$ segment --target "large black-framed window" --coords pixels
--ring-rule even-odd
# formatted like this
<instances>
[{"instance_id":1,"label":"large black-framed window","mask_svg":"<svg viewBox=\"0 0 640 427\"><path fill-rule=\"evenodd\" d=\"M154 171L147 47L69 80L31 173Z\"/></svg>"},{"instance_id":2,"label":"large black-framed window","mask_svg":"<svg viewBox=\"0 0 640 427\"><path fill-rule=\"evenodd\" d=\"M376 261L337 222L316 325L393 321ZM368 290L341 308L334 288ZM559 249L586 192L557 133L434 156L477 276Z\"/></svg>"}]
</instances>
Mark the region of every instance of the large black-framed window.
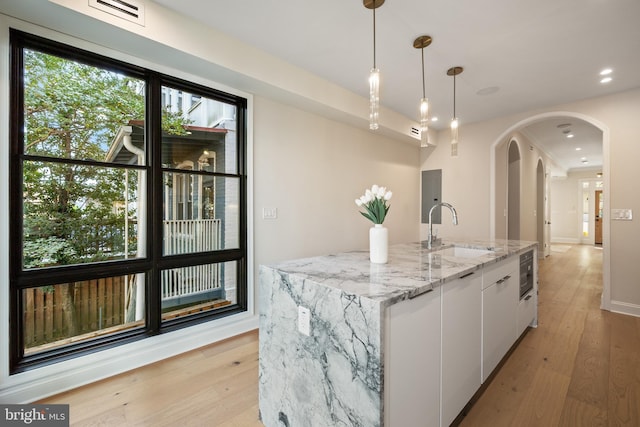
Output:
<instances>
[{"instance_id":1,"label":"large black-framed window","mask_svg":"<svg viewBox=\"0 0 640 427\"><path fill-rule=\"evenodd\" d=\"M10 160L10 368L13 373L247 310L247 255L246 98L11 29Z\"/></svg>"}]
</instances>

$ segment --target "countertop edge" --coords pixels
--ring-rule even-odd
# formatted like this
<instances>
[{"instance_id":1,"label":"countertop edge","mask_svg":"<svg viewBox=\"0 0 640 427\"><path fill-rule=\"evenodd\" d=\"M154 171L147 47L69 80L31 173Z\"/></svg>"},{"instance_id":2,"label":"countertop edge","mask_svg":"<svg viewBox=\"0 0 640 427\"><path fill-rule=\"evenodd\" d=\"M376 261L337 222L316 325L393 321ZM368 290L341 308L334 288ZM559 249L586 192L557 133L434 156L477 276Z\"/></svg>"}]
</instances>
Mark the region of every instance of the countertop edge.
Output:
<instances>
[{"instance_id":1,"label":"countertop edge","mask_svg":"<svg viewBox=\"0 0 640 427\"><path fill-rule=\"evenodd\" d=\"M319 262L326 262L344 257L355 257L354 262L362 262L363 257L368 258L368 251L352 251L290 260L272 264L260 265L259 268L267 268L297 279L312 282L317 285L340 290L346 294L364 298L380 305L382 309L408 299L412 299L431 291L447 283L483 269L488 266L498 263L512 256L518 256L533 249L537 249L538 242L519 240L470 240L468 241L445 241L439 247L429 250L425 249L423 254L436 254L441 250L454 247L495 251L491 255L481 256L474 258L459 258L452 256L444 256L442 257L456 265L455 271L441 278L425 280L421 280L419 284L410 284L403 288L388 291L381 295L369 295L349 291L333 284L315 274L295 270L290 267L294 265L307 265ZM388 264L374 264L367 261L370 267L371 283L377 271L382 271ZM390 246L390 251L397 250L410 245L422 244L424 242L412 242Z\"/></svg>"}]
</instances>

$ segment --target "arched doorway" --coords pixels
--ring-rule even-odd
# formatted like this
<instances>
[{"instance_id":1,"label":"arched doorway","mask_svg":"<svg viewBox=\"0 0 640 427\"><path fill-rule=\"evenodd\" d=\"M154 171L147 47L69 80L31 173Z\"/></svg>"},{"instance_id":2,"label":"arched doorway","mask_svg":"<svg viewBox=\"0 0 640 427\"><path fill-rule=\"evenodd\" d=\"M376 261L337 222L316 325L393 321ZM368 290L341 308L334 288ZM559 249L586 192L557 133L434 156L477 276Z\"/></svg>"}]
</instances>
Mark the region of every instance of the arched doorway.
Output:
<instances>
[{"instance_id":1,"label":"arched doorway","mask_svg":"<svg viewBox=\"0 0 640 427\"><path fill-rule=\"evenodd\" d=\"M506 142L517 131L531 124L548 119L562 117L574 117L590 124L602 131L603 173L603 190L605 194L610 194L610 166L609 162L610 130L606 125L591 117L578 113L562 111L556 111L539 114L520 120L509 127L493 141L490 162L490 235L494 238L504 238L507 219L506 211L507 207L506 193L504 185L508 175L509 163L504 159L508 159ZM601 305L602 309L611 310L610 269L610 219L602 220L603 248L603 285ZM610 198L605 198L603 208L604 212L610 212ZM545 209L549 209L550 200Z\"/></svg>"},{"instance_id":2,"label":"arched doorway","mask_svg":"<svg viewBox=\"0 0 640 427\"><path fill-rule=\"evenodd\" d=\"M520 173L521 159L519 147L515 140L510 140L508 150L508 169L507 192L507 239L512 240L520 240Z\"/></svg>"}]
</instances>

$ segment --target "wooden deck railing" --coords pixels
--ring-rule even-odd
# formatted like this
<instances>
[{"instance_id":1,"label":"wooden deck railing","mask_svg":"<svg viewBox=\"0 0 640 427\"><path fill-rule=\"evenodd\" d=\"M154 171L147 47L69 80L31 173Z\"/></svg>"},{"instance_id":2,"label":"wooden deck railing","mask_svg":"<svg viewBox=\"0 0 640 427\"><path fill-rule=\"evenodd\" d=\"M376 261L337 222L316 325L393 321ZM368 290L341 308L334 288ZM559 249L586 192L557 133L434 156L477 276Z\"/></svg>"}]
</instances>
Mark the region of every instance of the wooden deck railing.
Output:
<instances>
[{"instance_id":1,"label":"wooden deck railing","mask_svg":"<svg viewBox=\"0 0 640 427\"><path fill-rule=\"evenodd\" d=\"M220 249L221 245L221 221L217 219L206 219L202 220L176 220L164 221L164 255L173 255L208 251ZM220 288L220 264L207 264L196 266L179 268L162 271L162 294L163 300L195 294Z\"/></svg>"}]
</instances>

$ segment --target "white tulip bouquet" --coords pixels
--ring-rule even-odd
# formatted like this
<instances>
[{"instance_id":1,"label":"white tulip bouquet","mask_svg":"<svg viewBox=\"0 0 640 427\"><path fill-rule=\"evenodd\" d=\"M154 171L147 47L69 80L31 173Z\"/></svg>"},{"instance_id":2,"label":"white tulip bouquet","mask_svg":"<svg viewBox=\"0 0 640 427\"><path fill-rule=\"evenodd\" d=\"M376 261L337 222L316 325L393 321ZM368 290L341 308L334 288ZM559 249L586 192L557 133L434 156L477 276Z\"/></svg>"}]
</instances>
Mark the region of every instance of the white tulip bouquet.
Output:
<instances>
[{"instance_id":1,"label":"white tulip bouquet","mask_svg":"<svg viewBox=\"0 0 640 427\"><path fill-rule=\"evenodd\" d=\"M375 224L382 224L390 207L387 202L389 201L392 196L392 191L387 191L386 187L380 187L377 185L373 185L370 189L366 189L365 194L359 198L355 200L356 205L360 207L364 207L365 211L366 212L360 211L363 216L371 221Z\"/></svg>"}]
</instances>

